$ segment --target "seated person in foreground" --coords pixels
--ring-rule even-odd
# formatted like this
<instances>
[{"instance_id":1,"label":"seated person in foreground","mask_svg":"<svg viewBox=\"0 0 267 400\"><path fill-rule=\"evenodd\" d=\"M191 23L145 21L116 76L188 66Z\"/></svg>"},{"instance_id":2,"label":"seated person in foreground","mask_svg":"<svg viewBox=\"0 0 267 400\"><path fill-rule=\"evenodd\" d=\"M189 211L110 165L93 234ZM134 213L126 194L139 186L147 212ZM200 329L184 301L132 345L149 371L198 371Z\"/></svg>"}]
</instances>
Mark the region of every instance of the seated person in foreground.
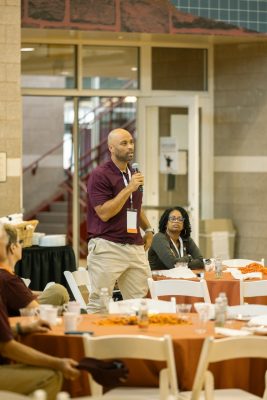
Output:
<instances>
[{"instance_id":1,"label":"seated person in foreground","mask_svg":"<svg viewBox=\"0 0 267 400\"><path fill-rule=\"evenodd\" d=\"M27 395L38 389L44 389L47 393L47 398L53 400L56 398L56 394L60 391L62 383L62 375L68 379L74 379L79 376L79 372L77 368L78 363L74 359L54 357L38 351L16 341L14 336L37 332L45 332L49 330L49 326L46 326L43 321L39 320L32 323L23 325L17 324L16 327L10 327L4 304L0 295L0 389ZM10 360L17 363L10 364Z\"/></svg>"},{"instance_id":2,"label":"seated person in foreground","mask_svg":"<svg viewBox=\"0 0 267 400\"><path fill-rule=\"evenodd\" d=\"M41 304L63 305L69 301L69 296L65 287L59 284L54 284L40 294L35 294L24 284L23 280L14 273L15 264L21 259L22 253L22 248L17 236L17 232L14 226L8 225L3 226L8 238L8 242L6 250L6 257L0 266L0 286L2 297L7 309L9 316L16 316L20 315L19 310L20 308L29 307L37 307Z\"/></svg>"},{"instance_id":3,"label":"seated person in foreground","mask_svg":"<svg viewBox=\"0 0 267 400\"><path fill-rule=\"evenodd\" d=\"M1 291L0 289L0 390L5 390L28 395L37 389L44 389L47 393L48 400L55 400L56 395L61 388L62 380L62 373L65 378L74 379L80 375L77 369L78 363L72 359L55 357L45 354L16 341L14 337L34 332L47 332L50 328L48 324L41 320L36 321L30 324L23 324L17 323L15 327L11 328L9 322L5 305L2 300ZM8 244L8 236L0 223L0 264L5 266L5 261L7 257L6 251ZM10 360L17 363L10 364Z\"/></svg>"},{"instance_id":4,"label":"seated person in foreground","mask_svg":"<svg viewBox=\"0 0 267 400\"><path fill-rule=\"evenodd\" d=\"M184 262L188 264L189 268L194 269L199 269L204 267L203 258L198 247L190 236L191 232L191 227L188 214L182 207L175 207L166 209L162 215L159 222L159 232L154 237L148 253L148 257L151 269L154 270L170 269L174 268L177 262Z\"/></svg>"}]
</instances>

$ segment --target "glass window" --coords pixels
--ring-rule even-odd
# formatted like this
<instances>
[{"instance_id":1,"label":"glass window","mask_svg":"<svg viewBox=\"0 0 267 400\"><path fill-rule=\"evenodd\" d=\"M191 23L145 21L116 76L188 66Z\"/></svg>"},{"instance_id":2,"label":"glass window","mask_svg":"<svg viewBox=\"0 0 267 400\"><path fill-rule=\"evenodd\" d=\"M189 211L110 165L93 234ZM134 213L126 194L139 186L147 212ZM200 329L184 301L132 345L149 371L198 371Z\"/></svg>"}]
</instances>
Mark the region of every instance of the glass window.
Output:
<instances>
[{"instance_id":1,"label":"glass window","mask_svg":"<svg viewBox=\"0 0 267 400\"><path fill-rule=\"evenodd\" d=\"M168 48L164 48L156 47L152 49L152 90L183 90L202 91L207 90L207 49Z\"/></svg>"},{"instance_id":2,"label":"glass window","mask_svg":"<svg viewBox=\"0 0 267 400\"><path fill-rule=\"evenodd\" d=\"M75 46L71 45L38 44L31 44L27 43L22 45L21 50L22 85L22 87L26 88L75 88Z\"/></svg>"},{"instance_id":3,"label":"glass window","mask_svg":"<svg viewBox=\"0 0 267 400\"><path fill-rule=\"evenodd\" d=\"M23 178L23 198L25 213L30 213L51 198L62 189L61 185L66 179L64 168L68 168L71 162L73 149L71 137L73 126L73 100L65 97L27 96L23 96L23 165L24 169ZM48 231L42 229L42 232L50 233L48 228Z\"/></svg>"},{"instance_id":4,"label":"glass window","mask_svg":"<svg viewBox=\"0 0 267 400\"><path fill-rule=\"evenodd\" d=\"M217 9L211 9L210 12L210 18L214 19L216 19L214 20L219 19L219 10Z\"/></svg>"},{"instance_id":5,"label":"glass window","mask_svg":"<svg viewBox=\"0 0 267 400\"><path fill-rule=\"evenodd\" d=\"M132 47L96 46L84 46L82 54L83 64L83 89L139 89L139 52L138 48Z\"/></svg>"}]
</instances>

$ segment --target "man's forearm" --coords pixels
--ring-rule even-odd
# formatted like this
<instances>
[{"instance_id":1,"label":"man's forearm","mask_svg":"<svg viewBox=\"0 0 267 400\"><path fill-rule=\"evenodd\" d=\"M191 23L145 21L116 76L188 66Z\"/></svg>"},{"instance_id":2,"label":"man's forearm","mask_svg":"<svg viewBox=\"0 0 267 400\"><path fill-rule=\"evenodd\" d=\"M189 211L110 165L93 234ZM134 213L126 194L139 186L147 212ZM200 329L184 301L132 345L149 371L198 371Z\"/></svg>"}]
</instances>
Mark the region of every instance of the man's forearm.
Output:
<instances>
[{"instance_id":1,"label":"man's forearm","mask_svg":"<svg viewBox=\"0 0 267 400\"><path fill-rule=\"evenodd\" d=\"M102 205L95 207L95 210L98 216L102 221L107 222L109 219L118 214L128 199L132 192L128 185L127 186L119 192L117 196L113 199L109 200Z\"/></svg>"},{"instance_id":2,"label":"man's forearm","mask_svg":"<svg viewBox=\"0 0 267 400\"><path fill-rule=\"evenodd\" d=\"M14 340L11 340L3 345L1 349L1 355L7 358L20 363L31 365L47 367L54 369L59 369L60 363L60 359L51 356L40 352L30 347L24 345Z\"/></svg>"}]
</instances>

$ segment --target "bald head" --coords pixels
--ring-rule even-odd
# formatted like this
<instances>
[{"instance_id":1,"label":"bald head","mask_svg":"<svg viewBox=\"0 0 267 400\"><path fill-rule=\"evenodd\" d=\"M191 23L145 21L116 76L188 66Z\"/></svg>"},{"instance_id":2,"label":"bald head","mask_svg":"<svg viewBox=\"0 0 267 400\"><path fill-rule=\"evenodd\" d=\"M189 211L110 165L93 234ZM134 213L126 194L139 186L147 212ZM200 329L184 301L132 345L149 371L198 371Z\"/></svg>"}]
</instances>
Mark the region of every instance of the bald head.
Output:
<instances>
[{"instance_id":1,"label":"bald head","mask_svg":"<svg viewBox=\"0 0 267 400\"><path fill-rule=\"evenodd\" d=\"M111 154L111 158L114 163L122 170L126 168L128 161L132 161L134 153L134 143L132 135L126 130L119 128L111 131L108 136L108 147Z\"/></svg>"},{"instance_id":2,"label":"bald head","mask_svg":"<svg viewBox=\"0 0 267 400\"><path fill-rule=\"evenodd\" d=\"M118 142L125 136L130 136L132 139L132 135L126 130L119 128L118 128L111 131L108 136L108 146L109 146Z\"/></svg>"}]
</instances>

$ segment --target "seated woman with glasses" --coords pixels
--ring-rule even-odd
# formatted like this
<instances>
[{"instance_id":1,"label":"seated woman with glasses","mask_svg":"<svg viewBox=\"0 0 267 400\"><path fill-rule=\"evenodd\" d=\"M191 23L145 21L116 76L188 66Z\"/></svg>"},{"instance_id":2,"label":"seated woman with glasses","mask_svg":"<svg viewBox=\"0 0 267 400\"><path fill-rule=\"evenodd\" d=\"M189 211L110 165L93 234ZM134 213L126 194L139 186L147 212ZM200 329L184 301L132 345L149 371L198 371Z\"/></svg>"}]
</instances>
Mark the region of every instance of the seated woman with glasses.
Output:
<instances>
[{"instance_id":1,"label":"seated woman with glasses","mask_svg":"<svg viewBox=\"0 0 267 400\"><path fill-rule=\"evenodd\" d=\"M156 270L169 269L174 268L176 263L183 262L187 263L190 269L199 269L204 267L203 258L198 247L190 236L191 232L191 227L188 214L182 207L175 207L166 209L162 215L159 222L159 232L154 237L148 253L148 257L151 269Z\"/></svg>"}]
</instances>

